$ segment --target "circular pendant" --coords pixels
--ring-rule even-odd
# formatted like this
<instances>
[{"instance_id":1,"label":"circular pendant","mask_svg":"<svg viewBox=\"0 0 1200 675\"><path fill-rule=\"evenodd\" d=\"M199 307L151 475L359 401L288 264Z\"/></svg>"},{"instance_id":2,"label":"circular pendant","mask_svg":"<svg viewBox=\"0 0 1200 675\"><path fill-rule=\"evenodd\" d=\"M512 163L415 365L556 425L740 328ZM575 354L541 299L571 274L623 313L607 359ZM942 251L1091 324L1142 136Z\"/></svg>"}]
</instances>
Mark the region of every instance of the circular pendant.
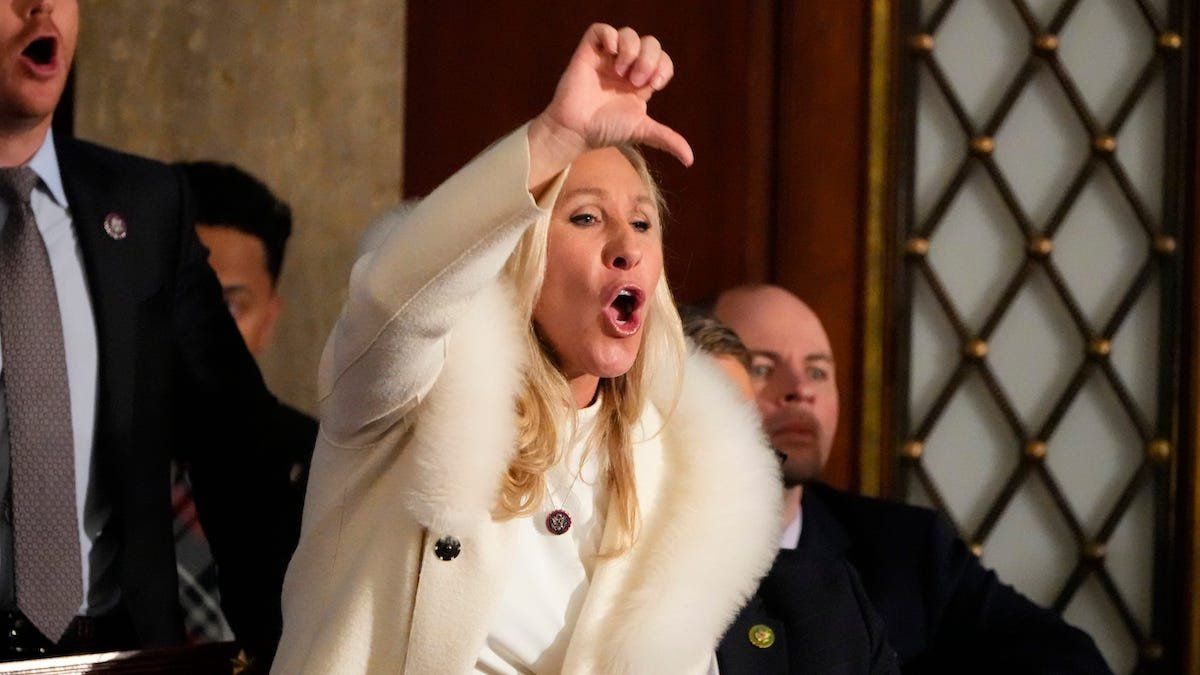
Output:
<instances>
[{"instance_id":1,"label":"circular pendant","mask_svg":"<svg viewBox=\"0 0 1200 675\"><path fill-rule=\"evenodd\" d=\"M552 511L547 515L545 523L548 531L555 535L561 535L567 532L570 528L572 524L572 520L569 514L560 508Z\"/></svg>"}]
</instances>

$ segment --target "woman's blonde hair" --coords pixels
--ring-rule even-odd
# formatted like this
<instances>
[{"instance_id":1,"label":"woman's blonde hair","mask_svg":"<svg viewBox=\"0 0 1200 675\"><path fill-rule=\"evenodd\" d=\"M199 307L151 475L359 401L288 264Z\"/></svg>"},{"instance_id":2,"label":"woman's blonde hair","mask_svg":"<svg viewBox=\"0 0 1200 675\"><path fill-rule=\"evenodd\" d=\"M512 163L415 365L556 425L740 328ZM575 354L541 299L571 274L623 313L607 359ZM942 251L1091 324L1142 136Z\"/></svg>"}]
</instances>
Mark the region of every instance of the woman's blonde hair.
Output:
<instances>
[{"instance_id":1,"label":"woman's blonde hair","mask_svg":"<svg viewBox=\"0 0 1200 675\"><path fill-rule=\"evenodd\" d=\"M552 349L538 335L532 317L546 269L549 219L541 219L524 235L503 271L514 284L521 314L529 326L524 336L528 364L521 393L517 397L518 428L517 453L509 464L498 507L500 517L511 517L533 513L541 506L546 494L546 472L559 461L560 445L575 434L576 404ZM615 520L605 526L618 528L614 546L600 554L609 558L626 552L636 539L640 520L632 453L633 431L641 416L655 368L664 368L673 373L681 373L686 349L679 315L663 273L650 299L640 349L630 370L622 376L600 379L600 409L585 452L603 451L603 477L611 508L615 508ZM655 178L641 153L633 146L619 146L620 153L629 161L647 187L657 208L657 227L662 228L667 211ZM667 409L661 411L664 422L672 412L681 382L675 381Z\"/></svg>"}]
</instances>

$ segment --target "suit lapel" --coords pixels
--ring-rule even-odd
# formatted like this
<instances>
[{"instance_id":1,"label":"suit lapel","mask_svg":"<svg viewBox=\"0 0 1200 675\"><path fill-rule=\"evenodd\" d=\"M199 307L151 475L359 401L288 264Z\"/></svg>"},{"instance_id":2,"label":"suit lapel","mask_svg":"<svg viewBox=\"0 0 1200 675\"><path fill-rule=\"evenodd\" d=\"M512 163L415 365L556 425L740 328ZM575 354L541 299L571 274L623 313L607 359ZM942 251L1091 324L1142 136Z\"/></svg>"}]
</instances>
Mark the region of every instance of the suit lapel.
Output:
<instances>
[{"instance_id":1,"label":"suit lapel","mask_svg":"<svg viewBox=\"0 0 1200 675\"><path fill-rule=\"evenodd\" d=\"M802 530L798 548L814 549L839 556L844 556L849 552L852 543L848 535L814 487L805 489L801 500L802 518Z\"/></svg>"},{"instance_id":2,"label":"suit lapel","mask_svg":"<svg viewBox=\"0 0 1200 675\"><path fill-rule=\"evenodd\" d=\"M104 221L107 214L117 212L111 172L87 159L85 151L73 140L56 138L56 149L70 213L81 251L97 331L98 347L98 369L97 438L99 446L106 433L125 432L132 428L136 311L136 296L129 290L135 287L139 241L136 227L121 241L105 233Z\"/></svg>"}]
</instances>

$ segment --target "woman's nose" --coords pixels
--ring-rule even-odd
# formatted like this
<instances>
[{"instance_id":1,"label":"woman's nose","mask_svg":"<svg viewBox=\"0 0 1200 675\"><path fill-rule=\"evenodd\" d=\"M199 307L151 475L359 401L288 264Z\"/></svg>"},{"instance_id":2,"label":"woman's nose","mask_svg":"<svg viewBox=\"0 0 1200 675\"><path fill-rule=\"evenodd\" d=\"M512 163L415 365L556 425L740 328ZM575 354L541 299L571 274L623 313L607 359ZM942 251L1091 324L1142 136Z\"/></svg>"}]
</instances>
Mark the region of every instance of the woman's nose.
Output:
<instances>
[{"instance_id":1,"label":"woman's nose","mask_svg":"<svg viewBox=\"0 0 1200 675\"><path fill-rule=\"evenodd\" d=\"M605 253L606 264L615 269L626 271L634 269L642 261L642 250L627 238L621 238L610 243Z\"/></svg>"}]
</instances>

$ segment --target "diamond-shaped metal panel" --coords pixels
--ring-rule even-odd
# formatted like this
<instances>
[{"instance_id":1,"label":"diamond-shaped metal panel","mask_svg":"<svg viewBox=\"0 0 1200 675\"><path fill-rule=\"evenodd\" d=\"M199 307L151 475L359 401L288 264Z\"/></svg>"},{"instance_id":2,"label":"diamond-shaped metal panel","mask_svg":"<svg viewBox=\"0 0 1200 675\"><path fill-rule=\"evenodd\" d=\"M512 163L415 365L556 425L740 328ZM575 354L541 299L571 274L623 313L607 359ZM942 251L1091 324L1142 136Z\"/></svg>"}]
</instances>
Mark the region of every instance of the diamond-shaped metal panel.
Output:
<instances>
[{"instance_id":1,"label":"diamond-shaped metal panel","mask_svg":"<svg viewBox=\"0 0 1200 675\"><path fill-rule=\"evenodd\" d=\"M1068 98L1051 73L1043 69L1037 72L1017 100L996 134L995 161L1012 187L1021 206L1037 226L1045 222L1063 193L1067 190L1079 168L1089 157L1089 133L1080 123Z\"/></svg>"},{"instance_id":2,"label":"diamond-shaped metal panel","mask_svg":"<svg viewBox=\"0 0 1200 675\"><path fill-rule=\"evenodd\" d=\"M984 173L975 170L965 182L939 223L939 232L931 241L927 257L930 266L943 287L953 289L954 307L972 333L977 333L1006 285L1020 266L1024 242L1020 229L1004 206L1001 196Z\"/></svg>"},{"instance_id":3,"label":"diamond-shaped metal panel","mask_svg":"<svg viewBox=\"0 0 1200 675\"><path fill-rule=\"evenodd\" d=\"M1018 455L1012 451L1013 437L1005 425L1003 414L978 376L970 376L956 391L940 419L955 419L955 424L934 425L924 444L924 464L934 484L943 486L956 485L961 489L941 490L948 508L963 528L971 531L980 523L1002 487L1002 478L1012 474L1017 467Z\"/></svg>"},{"instance_id":4,"label":"diamond-shaped metal panel","mask_svg":"<svg viewBox=\"0 0 1200 675\"><path fill-rule=\"evenodd\" d=\"M1135 81L1139 73L1154 58L1155 44L1143 30L1129 30L1144 25L1136 2L1125 0L1089 0L1080 3L1059 36L1060 40L1059 54L1064 66L1071 74L1090 110L1101 119L1111 119L1124 96L1130 82Z\"/></svg>"},{"instance_id":5,"label":"diamond-shaped metal panel","mask_svg":"<svg viewBox=\"0 0 1200 675\"><path fill-rule=\"evenodd\" d=\"M1060 545L1064 538L1069 540L1073 533L1065 520L1059 517L1039 517L1046 513L1055 513L1053 500L1038 480L1024 481L983 546L982 561L997 572L1006 582L1014 585L1036 602L1046 605L1051 604L1074 566L1076 556Z\"/></svg>"},{"instance_id":6,"label":"diamond-shaped metal panel","mask_svg":"<svg viewBox=\"0 0 1200 675\"><path fill-rule=\"evenodd\" d=\"M1048 441L1046 463L1054 475L1061 477L1066 499L1072 506L1086 532L1095 533L1116 502L1121 490L1140 467L1142 458L1140 453L1129 451L1142 445L1137 432L1129 423L1119 401L1103 377L1092 375L1073 399L1058 428Z\"/></svg>"},{"instance_id":7,"label":"diamond-shaped metal panel","mask_svg":"<svg viewBox=\"0 0 1200 675\"><path fill-rule=\"evenodd\" d=\"M1031 595L1087 625L1119 672L1165 665L1171 608L1153 605L1152 598L1166 598L1169 579L1150 570L1167 568L1147 554L1165 551L1167 490L1175 462L1173 364L1162 360L1179 338L1169 295L1178 282L1179 210L1163 208L1182 181L1165 139L1182 102L1177 71L1191 47L1166 19L1178 22L1187 14L1176 0L1009 0L904 2L907 103L916 164L898 164L907 185L900 246L907 294L900 310L909 340L935 339L938 346L901 346L912 377L901 394L897 450L904 471L900 483L946 514L1004 577ZM954 340L958 357L939 359Z\"/></svg>"},{"instance_id":8,"label":"diamond-shaped metal panel","mask_svg":"<svg viewBox=\"0 0 1200 675\"><path fill-rule=\"evenodd\" d=\"M999 382L1027 427L1036 428L1064 389L1083 358L1084 342L1075 330L1069 311L1043 272L1037 271L1022 280L1020 289L989 340L989 358ZM1037 349L1030 349L1030 345L1037 345Z\"/></svg>"},{"instance_id":9,"label":"diamond-shaped metal panel","mask_svg":"<svg viewBox=\"0 0 1200 675\"><path fill-rule=\"evenodd\" d=\"M1136 216L1108 171L1100 170L1094 174L1067 215L1055 239L1054 259L1073 297L1092 325L1102 325L1112 314L1151 254L1150 245L1138 224Z\"/></svg>"},{"instance_id":10,"label":"diamond-shaped metal panel","mask_svg":"<svg viewBox=\"0 0 1200 675\"><path fill-rule=\"evenodd\" d=\"M956 59L942 62L946 77L967 112L977 125L983 125L999 101L1004 87L1019 71L1024 60L1020 47L1028 38L1019 15L1008 2L959 2L954 4L943 20L937 35L939 49L962 56Z\"/></svg>"}]
</instances>

